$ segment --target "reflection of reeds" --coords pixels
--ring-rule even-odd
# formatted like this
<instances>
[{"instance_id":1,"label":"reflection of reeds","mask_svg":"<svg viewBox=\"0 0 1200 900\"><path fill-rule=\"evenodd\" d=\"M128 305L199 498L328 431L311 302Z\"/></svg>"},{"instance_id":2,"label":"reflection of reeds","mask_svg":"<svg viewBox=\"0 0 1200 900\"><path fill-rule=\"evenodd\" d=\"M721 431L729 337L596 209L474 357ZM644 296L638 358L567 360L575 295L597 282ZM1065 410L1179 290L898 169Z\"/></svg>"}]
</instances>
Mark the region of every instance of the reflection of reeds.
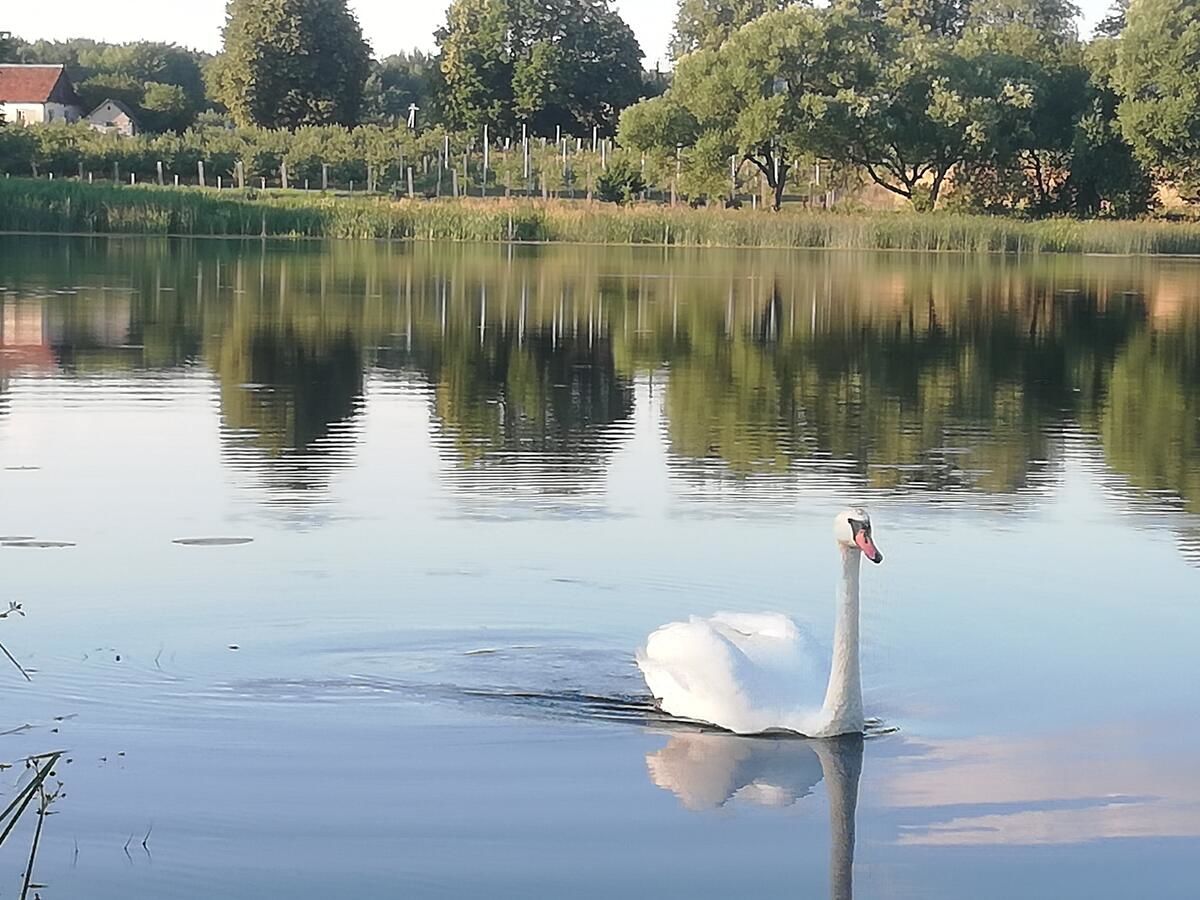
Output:
<instances>
[{"instance_id":1,"label":"reflection of reeds","mask_svg":"<svg viewBox=\"0 0 1200 900\"><path fill-rule=\"evenodd\" d=\"M0 649L6 657L17 669L24 677L28 681L32 680L29 674L17 659L13 655L1 641L0 644ZM21 604L10 601L8 609L0 613L0 619L7 618L12 615L25 616Z\"/></svg>"},{"instance_id":2,"label":"reflection of reeds","mask_svg":"<svg viewBox=\"0 0 1200 900\"><path fill-rule=\"evenodd\" d=\"M31 806L37 799L35 829L23 877L20 897L25 900L34 884L32 879L45 819L49 812L50 807L63 791L61 782L50 791L46 786L47 779L55 774L55 768L62 755L62 750L30 757L26 761L26 767L34 769L35 775L26 786L21 789L0 815L0 825L4 826L0 834L0 848L5 843Z\"/></svg>"},{"instance_id":3,"label":"reflection of reeds","mask_svg":"<svg viewBox=\"0 0 1200 900\"><path fill-rule=\"evenodd\" d=\"M0 231L276 236L491 242L520 241L655 245L808 248L1031 253L1068 252L1175 254L1200 253L1200 226L1182 223L1082 221L1061 219L1034 221L951 214L849 214L808 211L780 213L680 208L647 205L625 208L600 204L515 200L421 202L320 196L301 193L258 193L81 184L68 181L0 180Z\"/></svg>"}]
</instances>

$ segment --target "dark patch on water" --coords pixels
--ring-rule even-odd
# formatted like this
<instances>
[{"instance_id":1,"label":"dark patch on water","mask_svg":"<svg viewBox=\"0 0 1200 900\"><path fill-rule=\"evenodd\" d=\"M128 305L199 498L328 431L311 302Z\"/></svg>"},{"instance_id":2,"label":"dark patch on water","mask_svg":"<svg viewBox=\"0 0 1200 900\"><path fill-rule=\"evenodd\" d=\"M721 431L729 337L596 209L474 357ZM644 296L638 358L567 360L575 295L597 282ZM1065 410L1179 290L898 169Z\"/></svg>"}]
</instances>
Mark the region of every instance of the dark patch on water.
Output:
<instances>
[{"instance_id":1,"label":"dark patch on water","mask_svg":"<svg viewBox=\"0 0 1200 900\"><path fill-rule=\"evenodd\" d=\"M76 546L74 542L56 541L17 540L13 541L6 541L0 544L0 546L14 548L53 549L71 548Z\"/></svg>"},{"instance_id":2,"label":"dark patch on water","mask_svg":"<svg viewBox=\"0 0 1200 900\"><path fill-rule=\"evenodd\" d=\"M205 547L228 546L242 545L252 543L255 539L247 537L204 537L200 538L186 538L174 539L173 543L185 546L201 546Z\"/></svg>"}]
</instances>

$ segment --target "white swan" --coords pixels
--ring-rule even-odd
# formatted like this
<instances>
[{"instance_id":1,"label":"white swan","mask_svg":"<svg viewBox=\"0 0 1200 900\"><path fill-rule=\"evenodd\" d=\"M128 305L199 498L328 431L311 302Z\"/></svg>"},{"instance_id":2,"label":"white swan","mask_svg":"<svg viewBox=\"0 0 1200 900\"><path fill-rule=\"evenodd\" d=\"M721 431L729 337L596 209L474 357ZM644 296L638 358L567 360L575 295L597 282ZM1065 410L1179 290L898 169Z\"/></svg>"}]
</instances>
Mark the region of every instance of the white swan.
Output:
<instances>
[{"instance_id":1,"label":"white swan","mask_svg":"<svg viewBox=\"0 0 1200 900\"><path fill-rule=\"evenodd\" d=\"M873 540L870 519L865 510L856 508L837 515L833 532L842 556L843 572L838 598L833 657L822 701L820 691L823 658L810 638L785 615L721 613L708 618L668 624L653 632L635 657L647 684L662 710L672 715L714 725L742 735L782 730L818 738L863 732L864 721L859 660L859 570L862 555L878 564L883 558Z\"/></svg>"}]
</instances>

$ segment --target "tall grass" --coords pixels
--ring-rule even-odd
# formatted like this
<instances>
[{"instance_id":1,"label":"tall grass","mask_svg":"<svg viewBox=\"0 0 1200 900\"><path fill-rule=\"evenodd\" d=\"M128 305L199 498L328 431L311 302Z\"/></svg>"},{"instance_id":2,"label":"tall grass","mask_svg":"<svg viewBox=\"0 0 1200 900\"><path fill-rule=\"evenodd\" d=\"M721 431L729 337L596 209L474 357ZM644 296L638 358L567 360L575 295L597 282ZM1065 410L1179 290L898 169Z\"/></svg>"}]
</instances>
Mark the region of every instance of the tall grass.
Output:
<instances>
[{"instance_id":1,"label":"tall grass","mask_svg":"<svg viewBox=\"0 0 1200 900\"><path fill-rule=\"evenodd\" d=\"M1063 219L1029 222L1003 218L942 213L834 213L814 211L765 212L641 206L626 208L589 203L518 200L399 200L293 192L244 193L227 190L92 185L63 180L0 179L0 231L218 236L268 236L451 241L522 241L657 245L1029 253L1200 254L1200 223L1080 221Z\"/></svg>"}]
</instances>

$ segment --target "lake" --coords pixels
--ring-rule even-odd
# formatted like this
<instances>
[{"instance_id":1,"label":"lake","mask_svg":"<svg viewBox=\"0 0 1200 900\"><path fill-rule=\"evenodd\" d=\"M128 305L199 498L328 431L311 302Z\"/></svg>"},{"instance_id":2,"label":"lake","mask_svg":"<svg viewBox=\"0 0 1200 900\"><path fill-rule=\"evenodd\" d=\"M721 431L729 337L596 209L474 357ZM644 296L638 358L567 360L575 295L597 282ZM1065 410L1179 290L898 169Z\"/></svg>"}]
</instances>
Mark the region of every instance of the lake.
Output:
<instances>
[{"instance_id":1,"label":"lake","mask_svg":"<svg viewBox=\"0 0 1200 900\"><path fill-rule=\"evenodd\" d=\"M0 640L30 676L0 658L1 806L31 782L26 756L63 751L43 785L53 799L40 831L31 889L48 898L606 897L1063 898L1193 898L1200 833L1200 731L1195 684L1200 623L1200 262L1186 260L66 238L0 237L0 606ZM651 706L632 653L660 623L722 610L785 612L829 642L839 564L829 527L850 502L867 503L886 562L863 573L863 675L870 736L831 742L737 737L671 722ZM0 847L0 895L18 896L38 822L35 801Z\"/></svg>"}]
</instances>

